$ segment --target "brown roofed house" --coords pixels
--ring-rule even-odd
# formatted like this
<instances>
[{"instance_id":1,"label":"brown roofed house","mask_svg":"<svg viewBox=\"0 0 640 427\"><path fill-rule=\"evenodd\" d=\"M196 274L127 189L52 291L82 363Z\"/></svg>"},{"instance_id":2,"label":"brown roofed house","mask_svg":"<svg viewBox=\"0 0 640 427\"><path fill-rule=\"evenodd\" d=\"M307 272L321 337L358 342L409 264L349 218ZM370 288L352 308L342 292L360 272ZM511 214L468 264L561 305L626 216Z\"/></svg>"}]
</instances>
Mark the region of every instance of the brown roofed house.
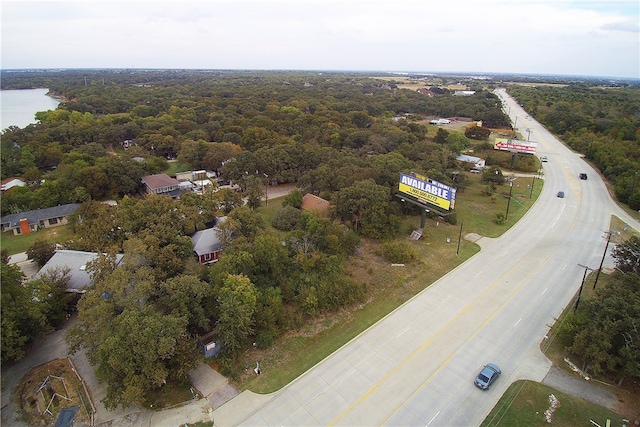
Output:
<instances>
[{"instance_id":1,"label":"brown roofed house","mask_svg":"<svg viewBox=\"0 0 640 427\"><path fill-rule=\"evenodd\" d=\"M166 194L176 198L180 193L178 180L164 173L150 175L141 177L144 185L145 192L148 194Z\"/></svg>"},{"instance_id":2,"label":"brown roofed house","mask_svg":"<svg viewBox=\"0 0 640 427\"><path fill-rule=\"evenodd\" d=\"M303 196L302 202L301 209L309 211L317 215L324 216L328 216L330 206L330 202L326 200L312 194L308 193Z\"/></svg>"}]
</instances>

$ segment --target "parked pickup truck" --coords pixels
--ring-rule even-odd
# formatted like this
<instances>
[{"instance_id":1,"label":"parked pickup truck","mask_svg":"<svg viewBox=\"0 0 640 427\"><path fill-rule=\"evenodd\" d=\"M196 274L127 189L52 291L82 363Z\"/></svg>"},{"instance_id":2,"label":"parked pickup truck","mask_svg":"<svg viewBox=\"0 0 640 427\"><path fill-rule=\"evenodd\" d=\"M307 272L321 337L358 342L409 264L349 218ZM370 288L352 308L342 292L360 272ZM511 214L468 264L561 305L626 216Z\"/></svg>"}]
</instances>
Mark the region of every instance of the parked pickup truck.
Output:
<instances>
[{"instance_id":1,"label":"parked pickup truck","mask_svg":"<svg viewBox=\"0 0 640 427\"><path fill-rule=\"evenodd\" d=\"M452 122L448 119L435 119L437 120L432 120L431 119L430 124L435 125L448 124Z\"/></svg>"}]
</instances>

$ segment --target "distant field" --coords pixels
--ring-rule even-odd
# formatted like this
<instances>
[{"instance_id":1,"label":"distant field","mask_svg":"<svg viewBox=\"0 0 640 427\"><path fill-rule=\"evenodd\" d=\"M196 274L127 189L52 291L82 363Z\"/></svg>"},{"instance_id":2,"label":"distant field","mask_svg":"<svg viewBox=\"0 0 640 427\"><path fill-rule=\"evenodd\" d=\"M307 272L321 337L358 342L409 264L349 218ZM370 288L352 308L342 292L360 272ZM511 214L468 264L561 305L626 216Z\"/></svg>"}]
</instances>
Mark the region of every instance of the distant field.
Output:
<instances>
[{"instance_id":1,"label":"distant field","mask_svg":"<svg viewBox=\"0 0 640 427\"><path fill-rule=\"evenodd\" d=\"M442 86L440 78L436 79L426 77L422 79L418 79L397 75L391 75L387 77L372 77L377 80L391 81L395 82L398 87L402 89L417 90L418 88L436 86L445 88L451 90L467 90L469 86L460 84L449 84Z\"/></svg>"}]
</instances>

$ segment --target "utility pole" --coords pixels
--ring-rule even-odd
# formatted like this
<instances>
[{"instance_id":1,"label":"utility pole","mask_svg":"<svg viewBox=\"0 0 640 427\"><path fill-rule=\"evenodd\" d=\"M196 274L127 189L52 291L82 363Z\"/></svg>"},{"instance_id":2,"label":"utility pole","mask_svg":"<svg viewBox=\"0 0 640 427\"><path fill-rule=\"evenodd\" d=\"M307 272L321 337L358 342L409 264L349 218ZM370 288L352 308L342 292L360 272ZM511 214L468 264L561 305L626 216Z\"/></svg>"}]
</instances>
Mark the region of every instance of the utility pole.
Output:
<instances>
[{"instance_id":1,"label":"utility pole","mask_svg":"<svg viewBox=\"0 0 640 427\"><path fill-rule=\"evenodd\" d=\"M587 272L588 270L592 271L595 270L585 265L579 264L577 265L584 268L585 268L581 284L575 306L574 307L574 313L578 308L578 307L580 300L582 291L585 283Z\"/></svg>"},{"instance_id":2,"label":"utility pole","mask_svg":"<svg viewBox=\"0 0 640 427\"><path fill-rule=\"evenodd\" d=\"M508 200L505 217L505 221L508 220L508 215L509 211L510 201L512 197L512 195L513 181L510 181L510 191L509 195Z\"/></svg>"},{"instance_id":3,"label":"utility pole","mask_svg":"<svg viewBox=\"0 0 640 427\"><path fill-rule=\"evenodd\" d=\"M265 173L263 173L264 177L266 178L265 187L265 206L268 206L268 193L269 177L270 176Z\"/></svg>"},{"instance_id":4,"label":"utility pole","mask_svg":"<svg viewBox=\"0 0 640 427\"><path fill-rule=\"evenodd\" d=\"M599 278L600 272L601 272L604 261L607 251L611 239L611 235L617 232L613 231L608 231L604 233L608 234L607 235L607 241L606 243L604 252L601 260L599 268L597 272L594 284L593 289L595 289Z\"/></svg>"}]
</instances>

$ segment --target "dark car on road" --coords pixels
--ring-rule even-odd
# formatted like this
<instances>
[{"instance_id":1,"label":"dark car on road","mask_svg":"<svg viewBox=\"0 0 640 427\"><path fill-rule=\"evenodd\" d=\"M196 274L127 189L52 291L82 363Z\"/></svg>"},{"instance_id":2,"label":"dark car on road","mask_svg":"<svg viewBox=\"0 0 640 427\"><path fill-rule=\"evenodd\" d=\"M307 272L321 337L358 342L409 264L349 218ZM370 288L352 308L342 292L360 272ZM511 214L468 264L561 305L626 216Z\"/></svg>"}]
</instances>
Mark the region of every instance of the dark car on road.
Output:
<instances>
[{"instance_id":1,"label":"dark car on road","mask_svg":"<svg viewBox=\"0 0 640 427\"><path fill-rule=\"evenodd\" d=\"M587 174L585 173L580 173L579 176L581 180L587 180Z\"/></svg>"},{"instance_id":2,"label":"dark car on road","mask_svg":"<svg viewBox=\"0 0 640 427\"><path fill-rule=\"evenodd\" d=\"M492 363L489 363L483 367L483 368L477 376L474 382L475 385L481 389L484 390L488 389L495 380L500 376L501 372L500 368L496 365Z\"/></svg>"},{"instance_id":3,"label":"dark car on road","mask_svg":"<svg viewBox=\"0 0 640 427\"><path fill-rule=\"evenodd\" d=\"M565 195L563 191L559 191L557 194L557 197L560 198L564 198Z\"/></svg>"}]
</instances>

